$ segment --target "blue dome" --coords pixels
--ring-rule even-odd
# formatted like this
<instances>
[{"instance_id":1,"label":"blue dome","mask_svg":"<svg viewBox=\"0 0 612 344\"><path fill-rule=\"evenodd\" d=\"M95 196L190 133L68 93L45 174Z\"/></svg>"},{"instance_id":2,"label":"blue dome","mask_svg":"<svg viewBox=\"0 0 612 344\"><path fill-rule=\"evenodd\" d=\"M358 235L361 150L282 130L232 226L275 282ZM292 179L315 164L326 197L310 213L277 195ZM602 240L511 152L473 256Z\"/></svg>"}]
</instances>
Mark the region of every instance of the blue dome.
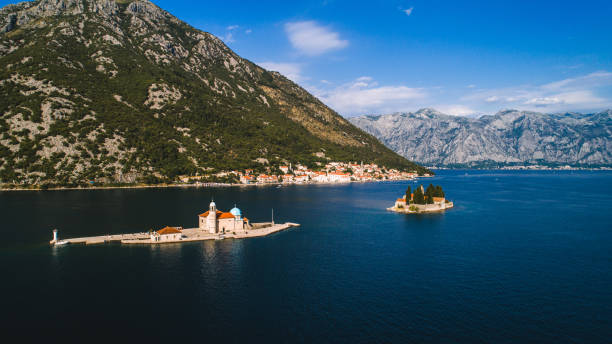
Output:
<instances>
[{"instance_id":1,"label":"blue dome","mask_svg":"<svg viewBox=\"0 0 612 344\"><path fill-rule=\"evenodd\" d=\"M236 207L234 207L234 208L230 210L230 213L235 216L241 216L241 210Z\"/></svg>"}]
</instances>

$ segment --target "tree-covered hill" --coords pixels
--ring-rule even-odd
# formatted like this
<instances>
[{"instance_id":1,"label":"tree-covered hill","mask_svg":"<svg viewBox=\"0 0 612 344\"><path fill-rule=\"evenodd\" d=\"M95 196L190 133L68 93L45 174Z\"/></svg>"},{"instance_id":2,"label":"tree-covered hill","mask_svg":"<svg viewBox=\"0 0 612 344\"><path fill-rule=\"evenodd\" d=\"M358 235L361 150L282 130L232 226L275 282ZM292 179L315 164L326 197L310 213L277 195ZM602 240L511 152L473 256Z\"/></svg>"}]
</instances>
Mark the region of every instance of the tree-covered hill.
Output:
<instances>
[{"instance_id":1,"label":"tree-covered hill","mask_svg":"<svg viewBox=\"0 0 612 344\"><path fill-rule=\"evenodd\" d=\"M44 183L75 184L93 180L112 182L131 182L153 180L171 180L180 174L210 173L231 169L258 168L290 162L314 165L318 161L362 161L424 173L425 169L397 155L374 138L354 126L300 87L278 73L267 71L234 53L216 37L187 25L148 1L74 0L41 0L6 6L0 10L0 183L40 184Z\"/></svg>"}]
</instances>

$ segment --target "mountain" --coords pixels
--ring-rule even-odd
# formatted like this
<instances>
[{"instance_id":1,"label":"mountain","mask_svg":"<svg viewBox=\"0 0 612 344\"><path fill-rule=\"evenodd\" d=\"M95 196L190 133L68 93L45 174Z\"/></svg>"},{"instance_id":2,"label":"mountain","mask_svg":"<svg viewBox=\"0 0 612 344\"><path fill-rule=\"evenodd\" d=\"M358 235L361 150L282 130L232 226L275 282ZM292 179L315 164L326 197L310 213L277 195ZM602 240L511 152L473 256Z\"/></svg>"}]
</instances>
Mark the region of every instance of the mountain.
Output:
<instances>
[{"instance_id":1,"label":"mountain","mask_svg":"<svg viewBox=\"0 0 612 344\"><path fill-rule=\"evenodd\" d=\"M363 161L406 170L428 171L394 153L373 137L357 128L303 89L280 74L268 71L239 56L213 35L195 29L148 1L104 0L41 0L8 5L0 10L0 175L0 182L30 184L53 183L67 185L89 181L124 182L171 180L182 174L211 174L226 170L252 168L258 170L290 162L313 165L327 161Z\"/></svg>"},{"instance_id":2,"label":"mountain","mask_svg":"<svg viewBox=\"0 0 612 344\"><path fill-rule=\"evenodd\" d=\"M375 116L362 116L349 119L352 123L378 138L389 147L403 156L418 162L429 165L455 167L495 167L536 164L553 166L566 165L594 167L612 165L612 110L591 114L568 113L560 114L548 114L524 111L509 110L476 118L449 116L432 109L423 109L413 113L399 113Z\"/></svg>"}]
</instances>

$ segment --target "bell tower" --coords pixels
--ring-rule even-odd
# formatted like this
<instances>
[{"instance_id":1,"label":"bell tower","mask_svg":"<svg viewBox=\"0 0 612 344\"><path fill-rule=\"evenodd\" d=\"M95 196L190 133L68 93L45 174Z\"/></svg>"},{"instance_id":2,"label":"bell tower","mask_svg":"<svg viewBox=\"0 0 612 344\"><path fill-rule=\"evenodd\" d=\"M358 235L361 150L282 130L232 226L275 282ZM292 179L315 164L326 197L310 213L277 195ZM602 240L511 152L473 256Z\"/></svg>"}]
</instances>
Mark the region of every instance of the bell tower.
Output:
<instances>
[{"instance_id":1,"label":"bell tower","mask_svg":"<svg viewBox=\"0 0 612 344\"><path fill-rule=\"evenodd\" d=\"M216 205L214 201L211 201L210 205L209 206L209 213L207 219L207 229L209 233L213 234L217 233L217 221L216 214L217 210Z\"/></svg>"}]
</instances>

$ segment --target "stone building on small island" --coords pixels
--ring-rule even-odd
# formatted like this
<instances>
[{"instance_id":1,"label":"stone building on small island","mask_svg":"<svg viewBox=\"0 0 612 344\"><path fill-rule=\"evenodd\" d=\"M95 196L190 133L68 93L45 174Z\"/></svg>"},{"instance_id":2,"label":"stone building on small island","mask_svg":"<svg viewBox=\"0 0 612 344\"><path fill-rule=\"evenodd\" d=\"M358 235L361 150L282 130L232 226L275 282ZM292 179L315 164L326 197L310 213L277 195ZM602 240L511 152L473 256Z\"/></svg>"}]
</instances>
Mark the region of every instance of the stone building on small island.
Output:
<instances>
[{"instance_id":1,"label":"stone building on small island","mask_svg":"<svg viewBox=\"0 0 612 344\"><path fill-rule=\"evenodd\" d=\"M167 226L159 230L146 232L94 236L59 240L55 229L53 240L49 241L51 245L59 245L83 243L88 245L115 242L120 242L124 244L158 244L190 242L209 240L214 240L262 237L294 227L301 226L297 223L288 222L282 223L275 223L274 218L269 222L252 223L244 217L241 210L235 206L228 212L219 211L214 201L211 201L208 212L198 215L198 226L193 228L173 227Z\"/></svg>"},{"instance_id":2,"label":"stone building on small island","mask_svg":"<svg viewBox=\"0 0 612 344\"><path fill-rule=\"evenodd\" d=\"M426 192L422 185L416 189L414 193L410 193L410 188L408 188L405 195L401 198L396 199L394 206L387 209L392 211L404 213L417 213L442 211L453 207L454 203L446 199L441 187L430 185Z\"/></svg>"},{"instance_id":3,"label":"stone building on small island","mask_svg":"<svg viewBox=\"0 0 612 344\"><path fill-rule=\"evenodd\" d=\"M223 212L218 210L214 201L211 201L208 211L199 215L198 218L199 230L207 232L211 234L240 231L251 229L251 226L248 219L242 217L241 210L235 207L228 212Z\"/></svg>"},{"instance_id":4,"label":"stone building on small island","mask_svg":"<svg viewBox=\"0 0 612 344\"><path fill-rule=\"evenodd\" d=\"M181 240L182 236L182 227L171 227L167 226L160 230L152 232L150 236L152 242L164 242Z\"/></svg>"}]
</instances>

